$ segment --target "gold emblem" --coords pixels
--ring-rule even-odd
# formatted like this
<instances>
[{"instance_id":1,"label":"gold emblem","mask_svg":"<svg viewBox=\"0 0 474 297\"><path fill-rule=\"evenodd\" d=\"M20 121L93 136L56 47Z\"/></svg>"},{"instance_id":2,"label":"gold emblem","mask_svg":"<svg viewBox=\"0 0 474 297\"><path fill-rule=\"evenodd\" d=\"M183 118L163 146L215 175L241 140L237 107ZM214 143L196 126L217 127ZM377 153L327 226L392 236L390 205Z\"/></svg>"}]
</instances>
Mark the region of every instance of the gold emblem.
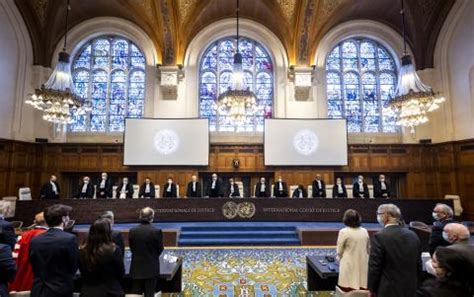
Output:
<instances>
[{"instance_id":1,"label":"gold emblem","mask_svg":"<svg viewBox=\"0 0 474 297\"><path fill-rule=\"evenodd\" d=\"M229 201L224 204L222 208L222 212L225 218L230 219L234 219L238 214L238 206L235 202Z\"/></svg>"},{"instance_id":2,"label":"gold emblem","mask_svg":"<svg viewBox=\"0 0 474 297\"><path fill-rule=\"evenodd\" d=\"M238 213L241 218L251 218L255 215L256 209L254 203L248 202L238 203Z\"/></svg>"}]
</instances>

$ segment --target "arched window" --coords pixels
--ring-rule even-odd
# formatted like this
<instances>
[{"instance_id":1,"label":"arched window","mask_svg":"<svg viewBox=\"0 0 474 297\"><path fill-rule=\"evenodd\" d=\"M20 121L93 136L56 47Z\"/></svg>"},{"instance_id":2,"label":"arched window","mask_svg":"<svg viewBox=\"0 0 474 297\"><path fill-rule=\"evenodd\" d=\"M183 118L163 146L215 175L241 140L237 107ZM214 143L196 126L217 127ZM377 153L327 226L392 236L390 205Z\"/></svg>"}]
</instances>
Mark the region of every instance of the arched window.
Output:
<instances>
[{"instance_id":1,"label":"arched window","mask_svg":"<svg viewBox=\"0 0 474 297\"><path fill-rule=\"evenodd\" d=\"M244 132L263 131L264 119L272 117L273 105L273 65L271 57L265 49L257 42L248 38L239 38L239 51L243 57L243 69L245 72L246 84L255 94L257 98L258 111L256 116L248 119L240 126L236 128L232 121L221 116L217 116L216 107L217 101L217 97L231 86L231 76L236 45L236 38L223 38L211 44L205 51L201 59L199 73L200 117L209 118L210 126L210 131L231 131Z\"/></svg>"},{"instance_id":2,"label":"arched window","mask_svg":"<svg viewBox=\"0 0 474 297\"><path fill-rule=\"evenodd\" d=\"M124 121L126 117L138 118L143 117L145 93L145 59L143 53L135 44L121 37L113 36L103 36L89 41L79 50L72 63L72 75L76 93L92 105L92 112L85 114L74 114L73 122L69 127L70 132L119 132L124 130Z\"/></svg>"},{"instance_id":3,"label":"arched window","mask_svg":"<svg viewBox=\"0 0 474 297\"><path fill-rule=\"evenodd\" d=\"M390 95L394 92L397 82L397 72L396 65L392 56L384 47L374 40L359 38L345 40L339 43L330 53L327 58L326 63L327 101L329 118L347 118L348 132L374 132L395 133L399 132L395 119L384 110Z\"/></svg>"}]
</instances>

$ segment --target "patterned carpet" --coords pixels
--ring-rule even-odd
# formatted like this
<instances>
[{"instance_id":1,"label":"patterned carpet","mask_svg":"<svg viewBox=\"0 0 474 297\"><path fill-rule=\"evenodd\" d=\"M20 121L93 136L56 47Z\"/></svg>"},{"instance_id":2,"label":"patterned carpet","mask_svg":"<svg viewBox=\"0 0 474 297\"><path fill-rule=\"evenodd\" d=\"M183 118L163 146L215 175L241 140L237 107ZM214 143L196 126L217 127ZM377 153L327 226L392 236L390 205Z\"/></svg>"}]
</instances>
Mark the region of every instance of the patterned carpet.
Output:
<instances>
[{"instance_id":1,"label":"patterned carpet","mask_svg":"<svg viewBox=\"0 0 474 297\"><path fill-rule=\"evenodd\" d=\"M306 265L305 256L310 255L334 255L334 249L316 248L239 248L181 249L166 249L165 254L183 257L183 293L178 295L173 294L168 296L182 296L189 297L193 296L244 297L297 296L330 296L330 292L307 292L306 287Z\"/></svg>"}]
</instances>

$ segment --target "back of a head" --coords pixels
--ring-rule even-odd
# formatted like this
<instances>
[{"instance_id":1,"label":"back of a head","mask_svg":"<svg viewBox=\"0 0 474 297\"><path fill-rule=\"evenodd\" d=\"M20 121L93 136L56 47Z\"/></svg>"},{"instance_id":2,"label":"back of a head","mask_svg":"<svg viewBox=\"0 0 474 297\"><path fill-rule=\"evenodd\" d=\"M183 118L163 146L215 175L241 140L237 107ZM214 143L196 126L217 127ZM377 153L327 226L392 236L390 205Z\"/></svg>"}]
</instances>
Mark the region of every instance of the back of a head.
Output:
<instances>
[{"instance_id":1,"label":"back of a head","mask_svg":"<svg viewBox=\"0 0 474 297\"><path fill-rule=\"evenodd\" d=\"M111 211L105 211L105 212L101 214L99 218L104 219L105 219L109 220L111 225L114 223L114 213Z\"/></svg>"},{"instance_id":2,"label":"back of a head","mask_svg":"<svg viewBox=\"0 0 474 297\"><path fill-rule=\"evenodd\" d=\"M0 216L5 216L9 210L10 206L10 203L6 201L0 200Z\"/></svg>"},{"instance_id":3,"label":"back of a head","mask_svg":"<svg viewBox=\"0 0 474 297\"><path fill-rule=\"evenodd\" d=\"M100 258L111 254L114 252L116 247L112 240L111 235L111 226L109 220L100 218L91 225L87 239L85 243L81 248L81 257L85 263L87 268L91 271L98 263Z\"/></svg>"},{"instance_id":4,"label":"back of a head","mask_svg":"<svg viewBox=\"0 0 474 297\"><path fill-rule=\"evenodd\" d=\"M452 236L454 235L457 239L457 241L465 241L463 242L469 241L470 237L470 232L468 228L462 224L458 223L449 223L444 227L444 231L451 235Z\"/></svg>"},{"instance_id":5,"label":"back of a head","mask_svg":"<svg viewBox=\"0 0 474 297\"><path fill-rule=\"evenodd\" d=\"M154 211L153 209L149 207L146 207L140 210L139 219L142 221L148 222L152 222L154 218Z\"/></svg>"},{"instance_id":6,"label":"back of a head","mask_svg":"<svg viewBox=\"0 0 474 297\"><path fill-rule=\"evenodd\" d=\"M47 225L45 219L44 212L41 212L36 214L34 220L34 224L37 226L45 226Z\"/></svg>"},{"instance_id":7,"label":"back of a head","mask_svg":"<svg viewBox=\"0 0 474 297\"><path fill-rule=\"evenodd\" d=\"M383 204L378 207L378 212L382 212L386 214L393 219L394 219L399 222L401 219L401 212L399 208L394 204Z\"/></svg>"},{"instance_id":8,"label":"back of a head","mask_svg":"<svg viewBox=\"0 0 474 297\"><path fill-rule=\"evenodd\" d=\"M472 283L472 277L474 274L474 266L472 262L468 259L466 255L458 251L455 251L449 248L445 247L438 247L436 250L435 255L438 262L438 266L443 269L444 269L445 273L444 279L451 284L455 284L458 283L462 286L472 294L474 293L474 286Z\"/></svg>"},{"instance_id":9,"label":"back of a head","mask_svg":"<svg viewBox=\"0 0 474 297\"><path fill-rule=\"evenodd\" d=\"M349 209L345 211L343 218L343 223L347 226L353 228L357 228L361 226L361 224L362 220L360 215L356 210L352 209Z\"/></svg>"},{"instance_id":10,"label":"back of a head","mask_svg":"<svg viewBox=\"0 0 474 297\"><path fill-rule=\"evenodd\" d=\"M63 217L69 216L69 214L72 209L71 207L66 205L60 204L56 204L47 208L44 214L45 220L49 227L56 227L60 225L63 221Z\"/></svg>"}]
</instances>

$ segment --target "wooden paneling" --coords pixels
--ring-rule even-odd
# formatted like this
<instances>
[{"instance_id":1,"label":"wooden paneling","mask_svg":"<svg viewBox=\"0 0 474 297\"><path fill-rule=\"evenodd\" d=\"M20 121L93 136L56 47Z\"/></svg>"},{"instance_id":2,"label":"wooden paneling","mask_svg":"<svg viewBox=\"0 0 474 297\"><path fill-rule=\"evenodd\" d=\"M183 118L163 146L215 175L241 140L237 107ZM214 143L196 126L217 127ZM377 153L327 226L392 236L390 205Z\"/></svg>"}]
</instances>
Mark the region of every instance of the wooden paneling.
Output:
<instances>
[{"instance_id":1,"label":"wooden paneling","mask_svg":"<svg viewBox=\"0 0 474 297\"><path fill-rule=\"evenodd\" d=\"M407 144L349 145L349 165L334 167L268 167L264 166L263 145L210 145L209 166L193 167L123 166L123 146L119 144L41 144L4 140L0 140L0 196L17 195L18 187L26 185L31 187L33 196L37 197L40 185L49 179L50 174L56 174L61 182L61 174L100 172L104 171L118 174L136 172L137 182L141 183L147 175L157 184L164 184L168 176L172 176L177 183L184 186L193 174L217 172L229 174L247 173L252 176L251 185L255 184L259 175L264 175L273 180L281 175L288 184L300 184L309 185L319 172L327 184L332 184L336 174L345 177L346 182L350 182L352 177L360 173L368 176L380 173L399 176L402 197L419 198L438 198L448 194L460 194L467 218L474 219L474 203L472 193L474 186L474 140L427 145L415 144ZM240 168L233 168L233 159L240 160Z\"/></svg>"}]
</instances>

